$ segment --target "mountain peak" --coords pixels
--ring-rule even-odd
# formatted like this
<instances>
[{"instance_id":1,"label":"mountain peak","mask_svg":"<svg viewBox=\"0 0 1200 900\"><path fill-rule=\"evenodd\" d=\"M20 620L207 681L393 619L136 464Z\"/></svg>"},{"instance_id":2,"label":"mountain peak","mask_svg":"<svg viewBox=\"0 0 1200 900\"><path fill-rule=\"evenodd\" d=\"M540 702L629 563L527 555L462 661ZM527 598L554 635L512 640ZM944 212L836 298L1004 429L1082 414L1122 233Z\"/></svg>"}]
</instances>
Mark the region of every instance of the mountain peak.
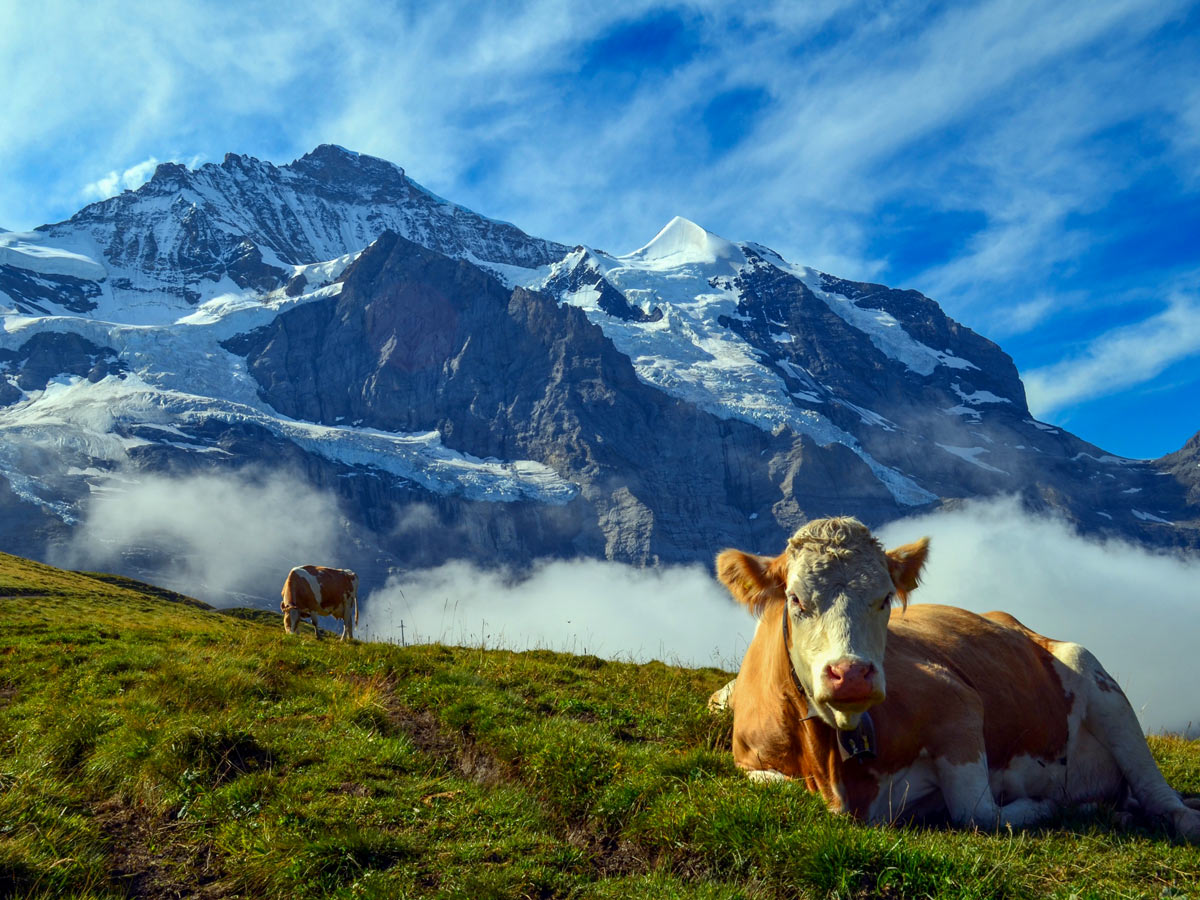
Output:
<instances>
[{"instance_id":1,"label":"mountain peak","mask_svg":"<svg viewBox=\"0 0 1200 900\"><path fill-rule=\"evenodd\" d=\"M150 181L159 183L178 180L189 173L186 165L175 162L163 162L156 167Z\"/></svg>"},{"instance_id":2,"label":"mountain peak","mask_svg":"<svg viewBox=\"0 0 1200 900\"><path fill-rule=\"evenodd\" d=\"M386 160L357 152L335 144L321 144L291 164L291 168L302 170L311 176L321 178L334 178L349 172L361 172L390 179L405 174L403 168Z\"/></svg>"},{"instance_id":3,"label":"mountain peak","mask_svg":"<svg viewBox=\"0 0 1200 900\"><path fill-rule=\"evenodd\" d=\"M654 263L663 267L674 267L689 264L711 264L721 261L739 261L745 256L734 244L708 231L701 226L681 216L676 216L647 244L623 258L636 259L644 263Z\"/></svg>"}]
</instances>

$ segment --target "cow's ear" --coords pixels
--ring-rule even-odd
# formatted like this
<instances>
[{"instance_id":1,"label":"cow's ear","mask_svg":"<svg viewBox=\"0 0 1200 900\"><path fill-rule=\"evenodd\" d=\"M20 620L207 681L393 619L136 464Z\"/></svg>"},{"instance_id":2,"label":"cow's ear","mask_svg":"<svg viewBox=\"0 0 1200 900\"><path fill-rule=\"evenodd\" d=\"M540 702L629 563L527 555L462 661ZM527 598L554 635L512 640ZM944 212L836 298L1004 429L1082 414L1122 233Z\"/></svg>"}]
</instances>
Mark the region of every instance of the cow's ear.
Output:
<instances>
[{"instance_id":1,"label":"cow's ear","mask_svg":"<svg viewBox=\"0 0 1200 900\"><path fill-rule=\"evenodd\" d=\"M716 570L718 579L728 588L736 601L748 607L755 616L759 616L771 600L784 600L786 576L786 553L776 557L771 557L748 554L738 550L729 549L722 552L716 557Z\"/></svg>"},{"instance_id":2,"label":"cow's ear","mask_svg":"<svg viewBox=\"0 0 1200 900\"><path fill-rule=\"evenodd\" d=\"M919 540L890 550L886 554L890 576L902 604L907 605L908 594L918 586L922 568L927 558L930 538L924 537Z\"/></svg>"}]
</instances>

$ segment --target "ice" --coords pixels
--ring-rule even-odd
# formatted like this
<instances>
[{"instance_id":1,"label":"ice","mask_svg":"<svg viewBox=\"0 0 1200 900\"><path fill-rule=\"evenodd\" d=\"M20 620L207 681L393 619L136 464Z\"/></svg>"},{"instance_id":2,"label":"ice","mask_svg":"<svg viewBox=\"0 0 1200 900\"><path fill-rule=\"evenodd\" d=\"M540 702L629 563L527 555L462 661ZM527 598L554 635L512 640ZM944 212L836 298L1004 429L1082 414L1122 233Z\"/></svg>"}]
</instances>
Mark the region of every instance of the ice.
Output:
<instances>
[{"instance_id":1,"label":"ice","mask_svg":"<svg viewBox=\"0 0 1200 900\"><path fill-rule=\"evenodd\" d=\"M45 235L35 233L2 232L0 236L0 265L6 265L46 275L59 275L94 281L103 281L108 275L106 268L90 256L68 250L48 243Z\"/></svg>"},{"instance_id":2,"label":"ice","mask_svg":"<svg viewBox=\"0 0 1200 900\"><path fill-rule=\"evenodd\" d=\"M481 459L444 448L437 432L410 434L347 426L327 426L293 420L268 410L213 397L155 386L134 373L122 377L108 376L94 383L77 377L55 379L47 388L0 410L0 433L6 448L31 443L51 444L68 457L124 465L130 448L151 443L143 438L123 438L113 433L118 426L157 424L169 433L187 438L186 427L212 421L255 425L335 462L381 470L413 481L436 493L462 495L469 499L496 502L531 500L560 506L573 500L579 487L560 478L551 468L535 461ZM0 452L0 468L9 476L19 472L20 466ZM161 442L189 450L213 450L190 440ZM27 476L26 492L35 496L37 476Z\"/></svg>"}]
</instances>

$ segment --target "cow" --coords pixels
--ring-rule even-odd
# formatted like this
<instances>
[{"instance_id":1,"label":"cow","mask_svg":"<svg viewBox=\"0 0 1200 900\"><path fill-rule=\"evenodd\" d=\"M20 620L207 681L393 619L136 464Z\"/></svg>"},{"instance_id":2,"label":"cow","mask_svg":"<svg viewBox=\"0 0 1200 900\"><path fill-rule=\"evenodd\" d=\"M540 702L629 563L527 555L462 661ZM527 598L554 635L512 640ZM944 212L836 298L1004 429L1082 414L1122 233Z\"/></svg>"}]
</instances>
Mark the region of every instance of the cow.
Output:
<instances>
[{"instance_id":1,"label":"cow","mask_svg":"<svg viewBox=\"0 0 1200 900\"><path fill-rule=\"evenodd\" d=\"M928 556L928 537L886 552L865 526L851 517L812 520L794 533L783 552L774 558L725 549L715 559L718 578L759 620L736 679L711 695L710 708L732 708L734 761L753 781L799 780L832 809L870 823L921 822L990 830L1035 824L1061 810L1102 802L1124 803L1127 817L1135 810L1167 825L1181 839L1200 843L1200 802L1184 799L1168 785L1156 765L1129 701L1094 656L1079 644L1047 639L1005 613L975 614L952 606L907 605Z\"/></svg>"},{"instance_id":2,"label":"cow","mask_svg":"<svg viewBox=\"0 0 1200 900\"><path fill-rule=\"evenodd\" d=\"M281 608L285 633L295 633L301 620L307 619L313 624L318 641L321 637L317 619L319 615L333 616L343 621L342 640L353 639L353 626L358 622L358 577L353 571L306 564L292 569L285 580L281 593L282 597Z\"/></svg>"}]
</instances>

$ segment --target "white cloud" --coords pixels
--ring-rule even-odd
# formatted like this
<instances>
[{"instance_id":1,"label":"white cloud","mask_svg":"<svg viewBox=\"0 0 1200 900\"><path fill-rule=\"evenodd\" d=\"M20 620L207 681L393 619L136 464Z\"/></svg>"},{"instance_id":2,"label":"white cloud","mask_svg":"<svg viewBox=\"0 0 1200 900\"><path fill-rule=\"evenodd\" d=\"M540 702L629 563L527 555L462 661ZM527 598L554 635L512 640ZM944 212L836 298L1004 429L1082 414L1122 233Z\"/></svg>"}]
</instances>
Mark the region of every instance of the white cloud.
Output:
<instances>
[{"instance_id":1,"label":"white cloud","mask_svg":"<svg viewBox=\"0 0 1200 900\"><path fill-rule=\"evenodd\" d=\"M1084 539L1059 520L1025 514L1013 500L969 504L963 509L895 522L880 530L880 538L890 547L930 534L932 540L930 558L913 601L961 606L977 612L1008 611L1031 629L1055 639L1079 643L1091 650L1123 687L1147 731L1200 731L1200 656L1196 586L1200 581L1200 560L1161 554L1120 542Z\"/></svg>"},{"instance_id":2,"label":"white cloud","mask_svg":"<svg viewBox=\"0 0 1200 900\"><path fill-rule=\"evenodd\" d=\"M1024 513L1015 501L1006 499L891 523L878 532L887 547L931 535L932 553L914 602L949 604L980 612L1005 610L1039 633L1088 646L1123 687L1148 731L1200 731L1200 696L1189 687L1200 682L1195 584L1200 583L1200 560L1158 554L1125 543L1080 538L1062 521ZM702 566L640 569L593 559L539 564L522 579L459 562L395 577L365 599L363 610L365 639L400 642L402 621L405 640L521 650L541 648L620 659L660 659L669 663L737 669L754 630L754 622Z\"/></svg>"},{"instance_id":3,"label":"white cloud","mask_svg":"<svg viewBox=\"0 0 1200 900\"><path fill-rule=\"evenodd\" d=\"M217 605L239 605L258 598L274 599L291 567L311 563L335 565L344 522L332 497L318 492L299 479L278 473L249 473L174 477L148 475L114 478L92 496L83 520L68 546L59 548L53 563L68 567L127 572Z\"/></svg>"},{"instance_id":4,"label":"white cloud","mask_svg":"<svg viewBox=\"0 0 1200 900\"><path fill-rule=\"evenodd\" d=\"M1035 415L1043 417L1074 403L1111 394L1150 381L1178 361L1200 354L1200 304L1193 298L1176 293L1165 310L1138 323L1114 329L1092 340L1079 356L1023 373L1030 409Z\"/></svg>"},{"instance_id":5,"label":"white cloud","mask_svg":"<svg viewBox=\"0 0 1200 900\"><path fill-rule=\"evenodd\" d=\"M157 158L151 157L126 169L119 174L114 169L105 176L84 186L82 193L86 200L103 200L113 196L123 190L134 190L146 182L153 174L160 162Z\"/></svg>"},{"instance_id":6,"label":"white cloud","mask_svg":"<svg viewBox=\"0 0 1200 900\"><path fill-rule=\"evenodd\" d=\"M702 567L677 566L646 569L596 560L541 563L518 582L508 573L481 570L468 563L455 563L394 578L364 600L364 638L400 642L402 621L407 642L435 642L522 650L540 648L629 660L660 660L694 666L714 665L735 670L754 632L755 622Z\"/></svg>"}]
</instances>

